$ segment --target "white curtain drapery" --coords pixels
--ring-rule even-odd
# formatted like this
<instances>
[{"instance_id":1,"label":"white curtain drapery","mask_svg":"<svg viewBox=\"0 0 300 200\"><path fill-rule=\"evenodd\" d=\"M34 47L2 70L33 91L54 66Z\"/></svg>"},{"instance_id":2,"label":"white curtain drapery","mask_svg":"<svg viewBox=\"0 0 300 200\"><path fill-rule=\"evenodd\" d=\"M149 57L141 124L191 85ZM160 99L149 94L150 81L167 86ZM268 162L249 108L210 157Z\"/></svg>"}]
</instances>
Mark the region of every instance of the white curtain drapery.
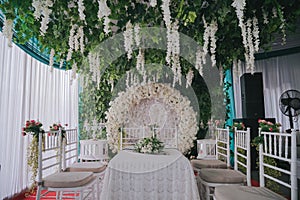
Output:
<instances>
[{"instance_id":1,"label":"white curtain drapery","mask_svg":"<svg viewBox=\"0 0 300 200\"><path fill-rule=\"evenodd\" d=\"M25 121L31 119L38 120L43 123L44 130L48 130L51 124L59 122L63 124L68 124L68 128L76 128L78 123L78 88L77 79L70 84L71 79L71 71L66 71L55 69L51 72L50 67L36 60L27 54L15 45L10 48L6 40L0 32L0 128L0 166L0 199L11 196L21 191L30 185L27 163L26 161L28 141L28 137L23 137L21 133L21 128L25 125Z\"/></svg>"},{"instance_id":2,"label":"white curtain drapery","mask_svg":"<svg viewBox=\"0 0 300 200\"><path fill-rule=\"evenodd\" d=\"M289 120L288 116L283 115L280 110L279 103L279 99L282 93L288 90L292 89L300 91L300 53L293 54L287 55L282 56L274 57L262 60L255 61L255 72L262 72L263 82L264 105L265 111L265 118L275 118L277 123L278 122L282 124L282 131L290 128ZM245 73L249 73L244 65L241 65L237 71L233 73L234 75L234 96L235 102L236 118L242 118L242 111L240 77ZM294 122L294 128L299 129L299 120ZM295 121L297 118L294 118Z\"/></svg>"}]
</instances>

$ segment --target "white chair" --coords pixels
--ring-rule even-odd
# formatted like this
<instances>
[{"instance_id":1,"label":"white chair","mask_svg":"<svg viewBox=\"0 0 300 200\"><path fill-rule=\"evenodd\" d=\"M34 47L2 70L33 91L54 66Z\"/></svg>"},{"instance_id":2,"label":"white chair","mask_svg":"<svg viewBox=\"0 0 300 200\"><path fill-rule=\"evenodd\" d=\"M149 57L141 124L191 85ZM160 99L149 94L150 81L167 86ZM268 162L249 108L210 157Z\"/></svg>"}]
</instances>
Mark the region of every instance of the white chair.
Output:
<instances>
[{"instance_id":1,"label":"white chair","mask_svg":"<svg viewBox=\"0 0 300 200\"><path fill-rule=\"evenodd\" d=\"M177 128L164 127L162 128L154 128L153 130L156 135L158 139L164 143L164 148L173 148L177 149L178 145L178 135Z\"/></svg>"},{"instance_id":2,"label":"white chair","mask_svg":"<svg viewBox=\"0 0 300 200\"><path fill-rule=\"evenodd\" d=\"M78 157L78 136L77 129L66 130L66 141L63 147L63 163L64 163L63 167L64 171L69 172L92 172L97 178L98 192L100 193L102 189L102 183L107 165L108 157L108 149L106 140L88 140L80 141L81 147L80 146L81 151ZM76 160L73 159L76 158Z\"/></svg>"},{"instance_id":3,"label":"white chair","mask_svg":"<svg viewBox=\"0 0 300 200\"><path fill-rule=\"evenodd\" d=\"M197 140L197 150L198 154L197 159L215 160L217 159L216 156L216 140L214 139L200 139L202 140Z\"/></svg>"},{"instance_id":4,"label":"white chair","mask_svg":"<svg viewBox=\"0 0 300 200\"><path fill-rule=\"evenodd\" d=\"M85 161L108 161L108 144L107 140L95 140L89 139L91 140L80 140L80 154L79 156L80 162Z\"/></svg>"},{"instance_id":5,"label":"white chair","mask_svg":"<svg viewBox=\"0 0 300 200\"><path fill-rule=\"evenodd\" d=\"M204 186L203 191L200 191L200 194L205 194L205 199L210 200L213 196L213 192L215 187L222 185L251 185L251 172L250 165L251 161L250 156L250 127L246 131L240 130L235 129L234 134L235 147L234 156L234 170L230 169L223 169L205 168L200 170L199 177L201 186Z\"/></svg>"},{"instance_id":6,"label":"white chair","mask_svg":"<svg viewBox=\"0 0 300 200\"><path fill-rule=\"evenodd\" d=\"M127 149L133 149L135 144L142 138L151 136L152 135L143 128L139 127L123 127L121 128L120 137L120 150Z\"/></svg>"},{"instance_id":7,"label":"white chair","mask_svg":"<svg viewBox=\"0 0 300 200\"><path fill-rule=\"evenodd\" d=\"M258 131L263 138L264 144L259 144L259 159L260 187L234 186L224 186L216 187L214 197L215 200L238 200L242 197L246 200L254 199L257 200L261 200L286 199L286 198L272 191L272 190L265 187L265 179L272 180L285 187L289 189L291 194L289 199L294 200L298 200L297 177L296 178L297 170L297 166L296 138L296 134L294 130L292 130L292 133L284 133L264 132ZM269 175L264 172L266 167L276 170L280 172L285 175L287 179L284 181L279 177L275 177L270 174ZM277 160L278 165L274 165L268 164L264 158L272 158ZM283 163L289 164L287 166L283 164Z\"/></svg>"},{"instance_id":8,"label":"white chair","mask_svg":"<svg viewBox=\"0 0 300 200\"><path fill-rule=\"evenodd\" d=\"M230 153L229 128L227 127L226 129L218 128L215 130L217 131L216 138L215 142L206 143L202 143L205 150L206 150L206 155L204 152L204 159L197 159L191 160L191 163L195 171L197 171L199 174L201 169L208 168L221 168L225 169L230 167ZM215 156L211 155L208 160L207 158L208 152L209 151L213 153L215 152Z\"/></svg>"},{"instance_id":9,"label":"white chair","mask_svg":"<svg viewBox=\"0 0 300 200\"><path fill-rule=\"evenodd\" d=\"M79 199L83 199L87 197L94 199L98 199L98 188L96 183L96 177L90 172L61 172L62 168L62 161L61 157L62 147L62 141L61 130L56 132L49 132L49 134L39 134L38 151L38 175L37 180L38 186L36 198L38 200L47 193L41 193L42 189L46 189L47 192L52 191L56 191L56 199L60 199L69 193L73 194L67 198ZM47 176L43 175L51 168L56 168L56 172L52 172ZM44 139L44 144L42 144L43 142Z\"/></svg>"},{"instance_id":10,"label":"white chair","mask_svg":"<svg viewBox=\"0 0 300 200\"><path fill-rule=\"evenodd\" d=\"M121 127L120 142L120 150L127 149L133 149L135 144L141 139L146 137L150 137L154 135L155 134L158 139L164 144L164 148L175 148L175 150L178 146L178 139L177 128L168 127L158 128L153 128L152 130L148 127L123 127L122 129Z\"/></svg>"}]
</instances>

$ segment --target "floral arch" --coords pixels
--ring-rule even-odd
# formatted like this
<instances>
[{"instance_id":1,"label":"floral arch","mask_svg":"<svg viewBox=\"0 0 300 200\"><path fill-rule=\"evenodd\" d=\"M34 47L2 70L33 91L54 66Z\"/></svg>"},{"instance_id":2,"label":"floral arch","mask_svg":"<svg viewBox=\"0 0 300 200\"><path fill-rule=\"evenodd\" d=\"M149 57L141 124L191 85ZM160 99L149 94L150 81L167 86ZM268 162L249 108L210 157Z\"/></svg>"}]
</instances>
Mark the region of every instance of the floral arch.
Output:
<instances>
[{"instance_id":1,"label":"floral arch","mask_svg":"<svg viewBox=\"0 0 300 200\"><path fill-rule=\"evenodd\" d=\"M109 145L113 152L119 151L120 147L120 128L125 126L132 125L132 110L137 110L142 107L145 107L145 102L151 104L147 107L155 111L162 107L168 111L165 113L175 115L171 118L167 118L171 121L166 122L167 124L175 125L177 129L178 143L178 149L183 153L188 152L193 146L193 142L196 138L197 130L198 132L197 114L192 108L190 100L168 84L162 83L151 83L141 86L132 86L124 92L120 92L114 101L109 102L111 106L106 114L107 121L106 125L107 135ZM147 122L147 117L152 118L148 112L141 112L140 118L146 120L141 120L139 126L145 126ZM153 120L159 121L159 117ZM161 115L165 120L165 115ZM164 124L160 125L164 127Z\"/></svg>"}]
</instances>

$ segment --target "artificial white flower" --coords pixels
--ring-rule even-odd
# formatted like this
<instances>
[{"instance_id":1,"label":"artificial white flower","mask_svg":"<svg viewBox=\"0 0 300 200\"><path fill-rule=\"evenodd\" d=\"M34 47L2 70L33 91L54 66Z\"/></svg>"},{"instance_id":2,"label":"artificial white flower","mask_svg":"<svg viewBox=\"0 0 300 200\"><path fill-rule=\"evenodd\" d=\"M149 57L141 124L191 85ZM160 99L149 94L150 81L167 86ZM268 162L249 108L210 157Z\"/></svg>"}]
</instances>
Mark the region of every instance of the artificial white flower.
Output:
<instances>
[{"instance_id":1,"label":"artificial white flower","mask_svg":"<svg viewBox=\"0 0 300 200\"><path fill-rule=\"evenodd\" d=\"M259 50L259 46L260 42L259 35L258 20L256 17L253 17L253 21L252 19L253 25L253 29L252 33L254 38L254 48L255 52L258 52Z\"/></svg>"},{"instance_id":2,"label":"artificial white flower","mask_svg":"<svg viewBox=\"0 0 300 200\"><path fill-rule=\"evenodd\" d=\"M246 24L247 28L247 35L248 51L249 51L248 54L248 62L246 63L247 65L248 70L250 70L252 75L254 72L254 67L255 69L254 62L255 58L254 55L255 49L254 51L253 39L251 27L252 27L252 20L250 19L248 19Z\"/></svg>"},{"instance_id":3,"label":"artificial white flower","mask_svg":"<svg viewBox=\"0 0 300 200\"><path fill-rule=\"evenodd\" d=\"M43 3L39 0L33 0L32 3L32 5L34 9L34 16L36 20L39 20L41 16L42 12L42 7Z\"/></svg>"},{"instance_id":4,"label":"artificial white flower","mask_svg":"<svg viewBox=\"0 0 300 200\"><path fill-rule=\"evenodd\" d=\"M78 0L77 4L78 2L78 9L80 20L85 21L85 17L86 17L84 13L85 8L83 0Z\"/></svg>"},{"instance_id":5,"label":"artificial white flower","mask_svg":"<svg viewBox=\"0 0 300 200\"><path fill-rule=\"evenodd\" d=\"M151 7L155 7L157 4L157 0L150 0L150 5Z\"/></svg>"},{"instance_id":6,"label":"artificial white flower","mask_svg":"<svg viewBox=\"0 0 300 200\"><path fill-rule=\"evenodd\" d=\"M64 60L62 59L61 58L59 68L62 68L63 66Z\"/></svg>"},{"instance_id":7,"label":"artificial white flower","mask_svg":"<svg viewBox=\"0 0 300 200\"><path fill-rule=\"evenodd\" d=\"M196 55L196 60L195 67L201 76L203 76L203 63L204 65L203 61L206 59L204 58L203 60L203 54L205 53L201 50L202 49L198 47L197 51L195 57Z\"/></svg>"},{"instance_id":8,"label":"artificial white flower","mask_svg":"<svg viewBox=\"0 0 300 200\"><path fill-rule=\"evenodd\" d=\"M281 31L283 36L282 37L282 45L286 44L286 35L285 26L285 22L283 10L284 9L280 9L279 13L279 17L281 21L281 23L280 27L279 27Z\"/></svg>"},{"instance_id":9,"label":"artificial white flower","mask_svg":"<svg viewBox=\"0 0 300 200\"><path fill-rule=\"evenodd\" d=\"M209 26L208 26L206 21L204 17L205 16L202 16L202 20L204 25L205 30L203 36L204 43L203 46L203 51L205 56L207 55L208 51L209 39L210 35L209 31L210 32Z\"/></svg>"},{"instance_id":10,"label":"artificial white flower","mask_svg":"<svg viewBox=\"0 0 300 200\"><path fill-rule=\"evenodd\" d=\"M216 61L215 57L216 49L216 35L215 35L218 29L217 23L214 19L209 26L210 34L210 45L211 59L213 68L215 65L216 67Z\"/></svg>"},{"instance_id":11,"label":"artificial white flower","mask_svg":"<svg viewBox=\"0 0 300 200\"><path fill-rule=\"evenodd\" d=\"M84 35L83 26L80 26L78 30L78 32L80 43L80 51L83 55L85 47L84 40Z\"/></svg>"},{"instance_id":12,"label":"artificial white flower","mask_svg":"<svg viewBox=\"0 0 300 200\"><path fill-rule=\"evenodd\" d=\"M111 32L109 24L111 20L110 19L108 16L105 16L104 19L104 32L105 34L109 34Z\"/></svg>"},{"instance_id":13,"label":"artificial white flower","mask_svg":"<svg viewBox=\"0 0 300 200\"><path fill-rule=\"evenodd\" d=\"M133 27L130 21L126 23L126 29L123 34L124 36L124 43L125 51L127 52L127 56L129 60L130 59L132 58L132 54L133 50L132 51L133 45Z\"/></svg>"},{"instance_id":14,"label":"artificial white flower","mask_svg":"<svg viewBox=\"0 0 300 200\"><path fill-rule=\"evenodd\" d=\"M134 37L136 45L138 48L140 45L140 28L139 24L136 24L134 27L134 31L135 39Z\"/></svg>"},{"instance_id":15,"label":"artificial white flower","mask_svg":"<svg viewBox=\"0 0 300 200\"><path fill-rule=\"evenodd\" d=\"M144 68L145 61L144 58L144 52L142 48L139 48L139 53L137 57L136 67L139 72L143 72Z\"/></svg>"},{"instance_id":16,"label":"artificial white flower","mask_svg":"<svg viewBox=\"0 0 300 200\"><path fill-rule=\"evenodd\" d=\"M51 8L53 5L53 4L52 0L48 0L44 1L41 2L43 2L42 7L42 18L40 30L40 34L43 36L45 35L48 28L48 24L50 21L50 15L52 12Z\"/></svg>"},{"instance_id":17,"label":"artificial white flower","mask_svg":"<svg viewBox=\"0 0 300 200\"><path fill-rule=\"evenodd\" d=\"M224 74L223 70L223 66L220 65L219 68L220 84L221 87L223 84Z\"/></svg>"},{"instance_id":18,"label":"artificial white flower","mask_svg":"<svg viewBox=\"0 0 300 200\"><path fill-rule=\"evenodd\" d=\"M268 14L263 8L263 22L264 24L268 24L269 22L268 18Z\"/></svg>"},{"instance_id":19,"label":"artificial white flower","mask_svg":"<svg viewBox=\"0 0 300 200\"><path fill-rule=\"evenodd\" d=\"M8 46L11 47L12 47L13 31L13 20L11 19L5 19L3 28L2 32L3 30L3 34L8 40Z\"/></svg>"},{"instance_id":20,"label":"artificial white flower","mask_svg":"<svg viewBox=\"0 0 300 200\"><path fill-rule=\"evenodd\" d=\"M188 88L188 86L191 86L194 75L192 68L191 70L190 68L186 76L186 88Z\"/></svg>"},{"instance_id":21,"label":"artificial white flower","mask_svg":"<svg viewBox=\"0 0 300 200\"><path fill-rule=\"evenodd\" d=\"M50 52L49 61L49 65L52 69L54 62L54 58L55 50L52 48Z\"/></svg>"},{"instance_id":22,"label":"artificial white flower","mask_svg":"<svg viewBox=\"0 0 300 200\"><path fill-rule=\"evenodd\" d=\"M169 27L170 29L171 23L171 14L169 6L170 6L170 0L162 0L162 4L161 6L163 13L163 17L165 24L168 30Z\"/></svg>"},{"instance_id":23,"label":"artificial white flower","mask_svg":"<svg viewBox=\"0 0 300 200\"><path fill-rule=\"evenodd\" d=\"M97 13L99 19L102 19L103 17L107 17L111 14L111 10L110 9L107 5L107 4L106 0L98 0L99 7L98 11L98 15Z\"/></svg>"}]
</instances>

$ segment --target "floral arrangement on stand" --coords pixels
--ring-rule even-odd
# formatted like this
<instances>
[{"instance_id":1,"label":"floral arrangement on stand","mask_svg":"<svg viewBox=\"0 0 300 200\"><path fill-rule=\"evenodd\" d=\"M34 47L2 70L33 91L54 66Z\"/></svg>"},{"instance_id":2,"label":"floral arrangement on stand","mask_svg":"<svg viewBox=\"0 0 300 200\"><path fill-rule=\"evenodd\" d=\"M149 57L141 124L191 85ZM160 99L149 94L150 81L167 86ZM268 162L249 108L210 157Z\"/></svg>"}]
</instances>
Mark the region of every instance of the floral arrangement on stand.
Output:
<instances>
[{"instance_id":1,"label":"floral arrangement on stand","mask_svg":"<svg viewBox=\"0 0 300 200\"><path fill-rule=\"evenodd\" d=\"M279 123L275 123L275 124L269 121L268 121L260 119L258 121L260 130L266 132L279 132L280 130L281 124ZM259 151L259 145L264 143L264 137L262 136L256 136L252 141L251 145L256 147L256 150ZM269 188L273 188L274 191L279 191L279 185L275 181L268 179L266 181L266 187ZM273 177L280 177L282 173L269 167L265 168L265 173L270 175L271 173ZM273 158L268 157L264 157L265 161L265 163L267 163L272 166L276 166L277 164L276 160Z\"/></svg>"},{"instance_id":2,"label":"floral arrangement on stand","mask_svg":"<svg viewBox=\"0 0 300 200\"><path fill-rule=\"evenodd\" d=\"M182 153L186 153L193 147L196 136L198 130L197 117L197 113L193 109L188 98L182 96L180 92L168 84L156 83L145 84L147 85L137 86L133 86L127 89L126 92L120 92L115 100L110 102L110 107L106 115L107 120L106 127L108 143L113 152L116 153L120 149L119 145L120 135L120 127L124 126L128 120L127 118L133 105L137 105L144 99L159 98L161 101L174 110L175 115L178 116L178 150L182 152Z\"/></svg>"},{"instance_id":3,"label":"floral arrangement on stand","mask_svg":"<svg viewBox=\"0 0 300 200\"><path fill-rule=\"evenodd\" d=\"M45 132L42 128L43 124L41 122L34 120L27 120L25 125L26 126L22 128L22 135L25 136L29 134L31 134L33 135L32 140L28 148L27 155L27 164L31 170L32 173L31 178L31 179L33 183L30 189L31 194L32 193L36 185L36 183L35 179L37 175L38 171L38 148L39 134L41 134Z\"/></svg>"},{"instance_id":4,"label":"floral arrangement on stand","mask_svg":"<svg viewBox=\"0 0 300 200\"><path fill-rule=\"evenodd\" d=\"M143 153L155 154L161 152L164 147L163 142L160 141L156 136L157 135L153 135L153 136L146 138L141 139L135 144L134 149L136 152Z\"/></svg>"}]
</instances>

